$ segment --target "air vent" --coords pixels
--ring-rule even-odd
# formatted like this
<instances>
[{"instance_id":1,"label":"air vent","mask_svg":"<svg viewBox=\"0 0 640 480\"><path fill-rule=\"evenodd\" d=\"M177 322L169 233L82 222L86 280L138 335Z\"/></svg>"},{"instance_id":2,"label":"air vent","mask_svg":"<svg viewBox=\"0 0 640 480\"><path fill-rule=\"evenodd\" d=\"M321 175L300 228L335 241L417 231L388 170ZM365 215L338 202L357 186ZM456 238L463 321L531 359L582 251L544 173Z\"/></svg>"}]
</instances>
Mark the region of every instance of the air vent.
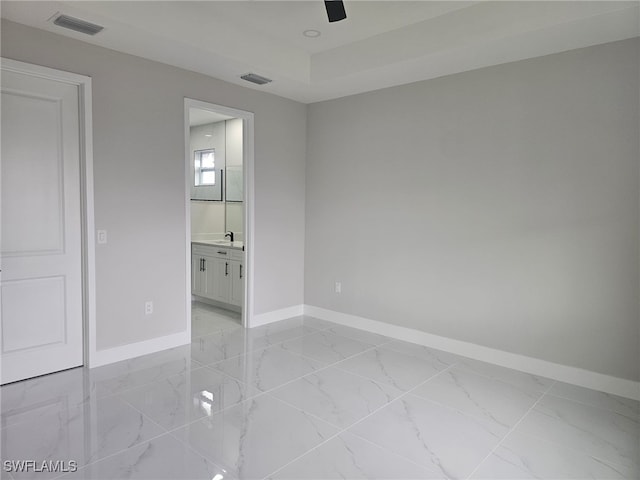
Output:
<instances>
[{"instance_id":1,"label":"air vent","mask_svg":"<svg viewBox=\"0 0 640 480\"><path fill-rule=\"evenodd\" d=\"M251 82L255 84L262 85L272 82L272 80L268 78L252 73L247 73L249 74L242 75L240 78L247 81Z\"/></svg>"},{"instance_id":2,"label":"air vent","mask_svg":"<svg viewBox=\"0 0 640 480\"><path fill-rule=\"evenodd\" d=\"M59 15L54 21L53 23L61 27L69 29L92 36L98 33L104 29L104 27L99 25L95 24L79 19L65 15Z\"/></svg>"}]
</instances>

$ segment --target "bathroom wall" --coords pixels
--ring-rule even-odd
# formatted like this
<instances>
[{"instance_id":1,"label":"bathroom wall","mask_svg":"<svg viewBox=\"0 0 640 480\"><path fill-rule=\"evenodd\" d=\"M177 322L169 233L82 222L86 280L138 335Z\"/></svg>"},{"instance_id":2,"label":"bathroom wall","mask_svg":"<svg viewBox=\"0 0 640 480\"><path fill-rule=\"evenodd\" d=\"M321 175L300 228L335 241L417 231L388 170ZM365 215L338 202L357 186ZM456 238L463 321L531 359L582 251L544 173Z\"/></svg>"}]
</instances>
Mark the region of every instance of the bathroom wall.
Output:
<instances>
[{"instance_id":1,"label":"bathroom wall","mask_svg":"<svg viewBox=\"0 0 640 480\"><path fill-rule=\"evenodd\" d=\"M631 39L493 67L310 105L307 132L305 299L307 304L627 379L640 380L639 244L640 220L639 71L640 39ZM342 294L334 294L334 281L342 282Z\"/></svg>"},{"instance_id":2,"label":"bathroom wall","mask_svg":"<svg viewBox=\"0 0 640 480\"><path fill-rule=\"evenodd\" d=\"M191 229L192 239L202 235L206 235L214 233L223 233L226 231L225 220L225 204L221 202L199 201L191 201Z\"/></svg>"}]
</instances>

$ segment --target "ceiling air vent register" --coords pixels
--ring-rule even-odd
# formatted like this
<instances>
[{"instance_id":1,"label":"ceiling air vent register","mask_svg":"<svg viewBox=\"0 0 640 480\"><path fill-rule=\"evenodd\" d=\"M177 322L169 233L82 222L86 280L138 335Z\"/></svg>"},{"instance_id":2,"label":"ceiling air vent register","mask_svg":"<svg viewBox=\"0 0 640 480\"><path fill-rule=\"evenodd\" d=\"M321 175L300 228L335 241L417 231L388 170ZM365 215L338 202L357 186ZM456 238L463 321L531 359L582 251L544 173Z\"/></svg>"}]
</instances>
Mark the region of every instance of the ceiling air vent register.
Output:
<instances>
[{"instance_id":1,"label":"ceiling air vent register","mask_svg":"<svg viewBox=\"0 0 640 480\"><path fill-rule=\"evenodd\" d=\"M63 14L56 17L53 23L61 27L69 29L92 36L95 35L104 29L104 27L99 25L95 24L76 18Z\"/></svg>"},{"instance_id":2,"label":"ceiling air vent register","mask_svg":"<svg viewBox=\"0 0 640 480\"><path fill-rule=\"evenodd\" d=\"M251 82L255 84L262 85L272 82L272 80L268 78L252 73L248 73L246 74L241 76L240 78L247 81Z\"/></svg>"}]
</instances>

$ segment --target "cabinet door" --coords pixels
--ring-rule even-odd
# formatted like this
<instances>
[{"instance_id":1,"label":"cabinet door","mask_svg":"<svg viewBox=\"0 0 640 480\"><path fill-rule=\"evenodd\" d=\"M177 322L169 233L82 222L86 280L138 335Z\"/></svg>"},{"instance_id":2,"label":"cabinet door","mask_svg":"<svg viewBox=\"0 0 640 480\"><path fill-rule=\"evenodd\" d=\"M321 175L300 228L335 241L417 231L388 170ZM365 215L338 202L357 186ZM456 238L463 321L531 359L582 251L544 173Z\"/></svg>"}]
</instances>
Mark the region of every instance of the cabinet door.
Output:
<instances>
[{"instance_id":1,"label":"cabinet door","mask_svg":"<svg viewBox=\"0 0 640 480\"><path fill-rule=\"evenodd\" d=\"M242 306L244 298L244 269L242 261L233 260L230 262L231 270L231 294L230 303L237 306Z\"/></svg>"},{"instance_id":2,"label":"cabinet door","mask_svg":"<svg viewBox=\"0 0 640 480\"><path fill-rule=\"evenodd\" d=\"M200 296L206 296L207 285L206 284L206 278L203 271L203 266L204 258L200 255L192 254L192 294Z\"/></svg>"},{"instance_id":3,"label":"cabinet door","mask_svg":"<svg viewBox=\"0 0 640 480\"><path fill-rule=\"evenodd\" d=\"M206 259L208 268L207 277L211 279L211 287L209 290L209 297L215 300L222 302L229 303L230 299L231 281L231 270L230 261L225 258L211 257Z\"/></svg>"}]
</instances>

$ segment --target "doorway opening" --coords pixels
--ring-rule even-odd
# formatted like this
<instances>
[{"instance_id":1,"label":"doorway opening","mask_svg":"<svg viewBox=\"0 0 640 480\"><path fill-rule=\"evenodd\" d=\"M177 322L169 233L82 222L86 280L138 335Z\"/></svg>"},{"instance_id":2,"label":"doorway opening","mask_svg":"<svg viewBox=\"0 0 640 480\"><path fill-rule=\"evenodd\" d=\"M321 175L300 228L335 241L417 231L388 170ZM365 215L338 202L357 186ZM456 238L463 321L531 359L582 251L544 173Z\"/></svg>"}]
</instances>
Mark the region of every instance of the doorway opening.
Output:
<instances>
[{"instance_id":1,"label":"doorway opening","mask_svg":"<svg viewBox=\"0 0 640 480\"><path fill-rule=\"evenodd\" d=\"M242 325L246 328L250 327L253 314L253 227L254 113L188 98L184 99L185 148L186 268L186 315L191 336L192 300L201 302L239 314Z\"/></svg>"}]
</instances>

